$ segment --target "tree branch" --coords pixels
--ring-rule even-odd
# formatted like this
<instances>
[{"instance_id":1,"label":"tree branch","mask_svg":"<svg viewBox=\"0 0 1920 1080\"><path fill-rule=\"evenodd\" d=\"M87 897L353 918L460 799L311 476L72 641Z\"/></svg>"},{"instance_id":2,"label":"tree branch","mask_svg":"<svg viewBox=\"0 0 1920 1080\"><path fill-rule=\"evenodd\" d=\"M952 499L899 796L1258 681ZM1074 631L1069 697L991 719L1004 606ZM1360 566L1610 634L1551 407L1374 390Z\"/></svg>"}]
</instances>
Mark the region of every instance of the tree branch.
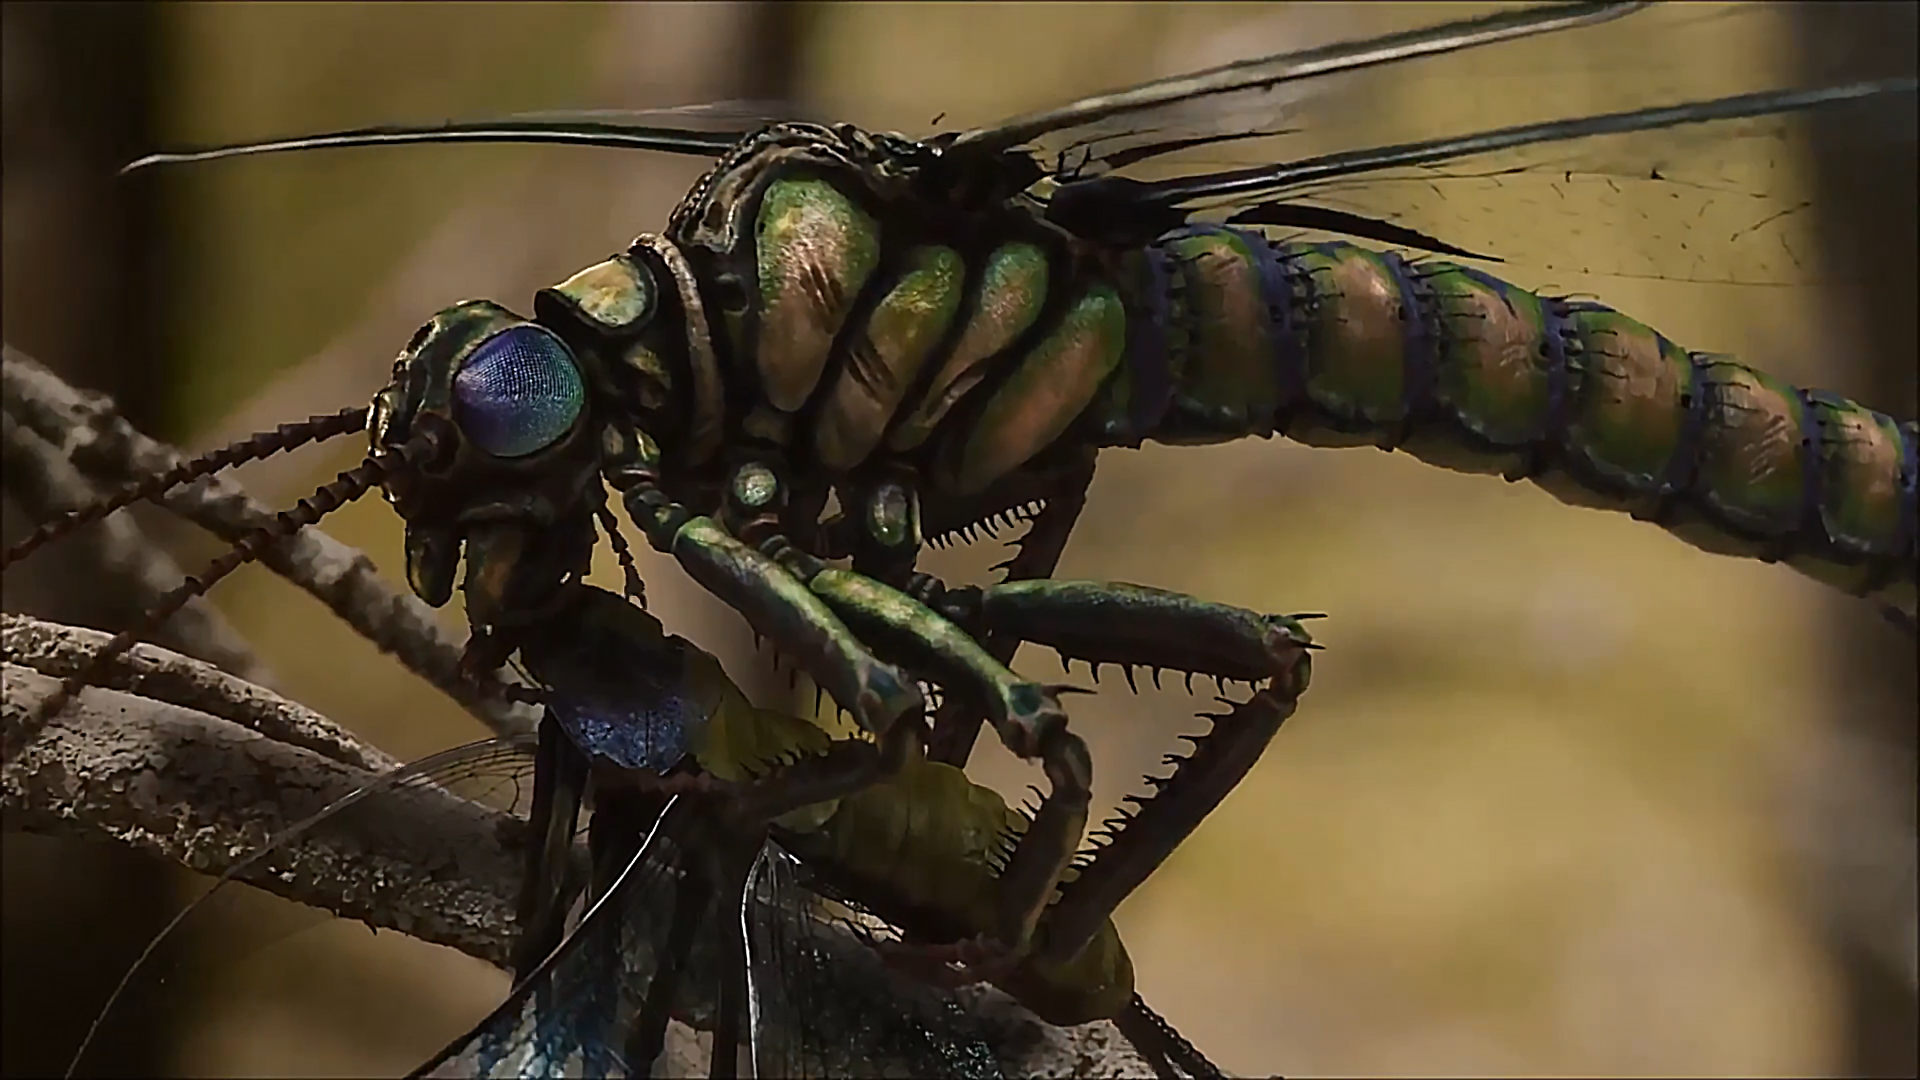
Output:
<instances>
[{"instance_id":1,"label":"tree branch","mask_svg":"<svg viewBox=\"0 0 1920 1080\"><path fill-rule=\"evenodd\" d=\"M6 756L0 787L6 829L93 840L113 840L205 873L222 874L270 837L376 777L374 772L345 762L390 762L317 714L190 659L148 645L109 678L137 692L92 686L41 731L28 729L35 707L59 685L59 660L95 649L102 635L16 616L5 616L4 695L0 700ZM293 900L500 962L505 958L513 919L512 890L520 868L516 850L526 831L512 819L441 792L424 791L381 814L357 814L314 832L241 874L240 879ZM167 697L214 702L222 717L177 704ZM266 733L289 734L313 750ZM36 658L54 671L35 670Z\"/></svg>"},{"instance_id":2,"label":"tree branch","mask_svg":"<svg viewBox=\"0 0 1920 1080\"><path fill-rule=\"evenodd\" d=\"M4 480L7 491L35 518L49 518L99 500L104 492L70 463L55 445L0 410L0 448L5 450ZM125 586L126 593L149 605L175 586L184 575L178 566L161 548L150 542L130 516L116 515L101 522L97 549L102 571ZM271 672L217 611L197 597L179 611L166 628L170 640L254 682L273 683Z\"/></svg>"},{"instance_id":3,"label":"tree branch","mask_svg":"<svg viewBox=\"0 0 1920 1080\"><path fill-rule=\"evenodd\" d=\"M28 731L29 720L67 667L96 648L105 635L19 616L1 616L0 740L9 748L0 775L0 806L8 830L118 842L210 874L222 874L256 851L270 837L375 778L393 761L317 714L205 664L152 646L139 647L42 730ZM237 876L277 895L504 964L513 933L515 899L528 831L525 821L435 789L414 789L321 825ZM1010 1073L1022 1076L1142 1076L1151 1074L1108 1022L1061 1030L1044 1024L995 990L975 990L964 996ZM848 934L835 948L866 948Z\"/></svg>"},{"instance_id":4,"label":"tree branch","mask_svg":"<svg viewBox=\"0 0 1920 1080\"><path fill-rule=\"evenodd\" d=\"M353 629L450 696L498 734L523 733L532 729L532 711L487 697L457 675L461 645L442 629L426 604L387 585L369 558L311 526L267 548L260 561L321 601ZM116 486L172 468L185 458L179 451L139 433L117 411L107 396L79 391L13 347L5 346L0 368L0 409L57 451L50 461L67 463L95 482ZM251 498L233 481L216 475L174 489L158 500L168 509L230 542L272 522L275 511ZM50 469L50 462L27 462L27 467Z\"/></svg>"}]
</instances>

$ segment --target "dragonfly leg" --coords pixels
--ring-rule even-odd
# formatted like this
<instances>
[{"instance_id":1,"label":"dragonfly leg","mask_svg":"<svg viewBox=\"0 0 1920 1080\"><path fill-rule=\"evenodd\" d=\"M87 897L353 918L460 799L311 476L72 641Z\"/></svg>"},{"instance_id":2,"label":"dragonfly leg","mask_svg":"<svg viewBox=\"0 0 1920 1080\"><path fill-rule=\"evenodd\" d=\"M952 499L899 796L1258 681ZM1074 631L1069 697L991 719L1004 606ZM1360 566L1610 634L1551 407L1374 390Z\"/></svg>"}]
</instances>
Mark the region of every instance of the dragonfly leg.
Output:
<instances>
[{"instance_id":1,"label":"dragonfly leg","mask_svg":"<svg viewBox=\"0 0 1920 1080\"><path fill-rule=\"evenodd\" d=\"M1016 542L1018 550L1014 557L1000 567L1006 569L1006 582L1051 577L1084 505L1094 471L1094 462L1090 457L1084 464L1058 477L1044 498L1044 507L1032 519L1028 532ZM927 749L930 759L964 768L979 731L980 719L978 711L960 697L944 702L936 713ZM978 635L983 646L996 661L1009 665L1022 641L1013 630L999 630Z\"/></svg>"},{"instance_id":2,"label":"dragonfly leg","mask_svg":"<svg viewBox=\"0 0 1920 1080\"><path fill-rule=\"evenodd\" d=\"M1113 1024L1153 1070L1153 1075L1161 1080L1176 1080L1180 1077L1189 1077L1193 1080L1226 1080L1226 1074L1204 1054L1150 1008L1138 993L1114 1019Z\"/></svg>"},{"instance_id":3,"label":"dragonfly leg","mask_svg":"<svg viewBox=\"0 0 1920 1080\"><path fill-rule=\"evenodd\" d=\"M1060 962L1071 958L1094 936L1120 901L1150 875L1244 777L1296 705L1309 680L1311 639L1298 620L1204 601L1179 593L1119 583L1041 580L946 591L937 603L952 618L976 632L1009 629L1028 641L1055 647L1067 663L1083 660L1095 669L1108 663L1121 667L1132 685L1135 667L1168 668L1184 672L1190 689L1193 675L1255 684L1254 695L1223 714L1207 714L1215 725L1170 777L1153 781L1158 790L1131 814L1107 826L1110 837L1044 915L1039 956ZM1012 889L1002 896L1003 919L1011 925L1036 898Z\"/></svg>"},{"instance_id":4,"label":"dragonfly leg","mask_svg":"<svg viewBox=\"0 0 1920 1080\"><path fill-rule=\"evenodd\" d=\"M925 704L918 690L896 668L867 652L867 643L909 665L937 673L949 686L979 698L1006 746L1026 759L1058 757L1079 741L1064 732L1066 717L1057 700L1058 688L1021 680L951 622L901 591L860 573L834 568L806 552L778 531L783 494L778 475L765 463L750 459L734 469L721 522L696 516L667 498L656 482L657 452L641 437L630 432L608 475L655 547L674 554L698 582L745 615L754 626L797 657L810 674L869 731L880 734L909 711L918 713Z\"/></svg>"},{"instance_id":5,"label":"dragonfly leg","mask_svg":"<svg viewBox=\"0 0 1920 1080\"><path fill-rule=\"evenodd\" d=\"M895 724L872 741L858 738L836 739L823 751L777 767L748 783L735 796L731 809L736 818L753 826L763 825L799 808L844 797L898 771L905 762L924 742L924 724L917 716Z\"/></svg>"},{"instance_id":6,"label":"dragonfly leg","mask_svg":"<svg viewBox=\"0 0 1920 1080\"><path fill-rule=\"evenodd\" d=\"M1069 730L1058 696L1069 688L1022 680L955 623L906 594L855 572L831 568L799 552L785 552L782 559L821 597L884 656L941 680L953 697L964 697L984 708L1003 743L1021 757L1039 761L1050 785L1033 821L1018 841L1000 877L1006 916L997 932L1001 943L1016 948L1030 940L1033 927L1085 834L1090 799L1092 762L1083 740Z\"/></svg>"},{"instance_id":7,"label":"dragonfly leg","mask_svg":"<svg viewBox=\"0 0 1920 1080\"><path fill-rule=\"evenodd\" d=\"M650 440L630 428L609 424L603 443L609 481L621 492L627 510L657 550L673 555L698 583L745 617L756 632L773 640L869 732L883 733L899 718L924 711L924 700L917 686L897 669L876 659L831 610L785 567L762 549L785 543L777 533L757 539L753 547L735 536L740 531L753 538L769 519L776 520L781 491L776 474L753 460L736 469L723 519L733 523L732 529L709 517L695 516L658 486L659 453Z\"/></svg>"}]
</instances>

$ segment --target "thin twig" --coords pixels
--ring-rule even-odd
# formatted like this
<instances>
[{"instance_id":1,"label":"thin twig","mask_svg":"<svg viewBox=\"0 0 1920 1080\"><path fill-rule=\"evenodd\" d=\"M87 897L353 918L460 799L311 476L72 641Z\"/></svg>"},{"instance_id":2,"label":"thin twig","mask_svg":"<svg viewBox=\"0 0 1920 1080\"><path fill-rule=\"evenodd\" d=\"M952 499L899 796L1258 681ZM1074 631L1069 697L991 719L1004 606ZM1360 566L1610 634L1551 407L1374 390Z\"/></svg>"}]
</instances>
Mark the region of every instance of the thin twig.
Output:
<instances>
[{"instance_id":1,"label":"thin twig","mask_svg":"<svg viewBox=\"0 0 1920 1080\"><path fill-rule=\"evenodd\" d=\"M267 838L375 778L375 772L342 763L390 761L317 715L197 662L145 645L116 674L139 694L92 686L42 731L24 730L42 700L59 687L58 664L95 646L97 633L11 616L3 624L8 661L0 669L0 741L11 747L0 775L0 808L6 829L121 843L215 875L251 856ZM239 878L289 899L462 951L500 966L508 961L526 822L436 789L415 789L401 797L373 802L316 829L241 874ZM1062 1030L1043 1024L996 991L972 991L963 996L1011 1075L1023 1076L1145 1076L1149 1072L1108 1022ZM325 754L267 735L267 719L311 743L324 734ZM842 931L830 946L834 950L867 947ZM219 715L160 699L161 694L199 702Z\"/></svg>"},{"instance_id":2,"label":"thin twig","mask_svg":"<svg viewBox=\"0 0 1920 1080\"><path fill-rule=\"evenodd\" d=\"M372 772L391 770L402 762L366 744L313 711L211 665L145 643L114 659L102 674L96 685L208 714L348 766ZM103 632L66 626L16 614L0 613L0 654L7 662L62 679L81 669L111 636Z\"/></svg>"},{"instance_id":3,"label":"thin twig","mask_svg":"<svg viewBox=\"0 0 1920 1080\"><path fill-rule=\"evenodd\" d=\"M206 873L220 874L258 849L264 840L371 780L375 776L207 714L129 693L92 687L47 727L22 739L34 709L60 685L58 679L9 662L4 665L4 741L21 746L7 757L0 796L7 829L93 840L110 839ZM512 928L514 882L520 868L514 848L525 836L504 816L433 790L424 790L398 813L345 815L336 828L321 827L241 875L241 879L286 898L458 949L497 964L505 961Z\"/></svg>"},{"instance_id":4,"label":"thin twig","mask_svg":"<svg viewBox=\"0 0 1920 1080\"><path fill-rule=\"evenodd\" d=\"M0 411L0 447L5 453L4 484L24 509L38 517L50 517L97 500L104 493L71 464L56 446L6 413ZM148 604L176 586L183 576L177 564L159 547L147 539L131 518L123 515L104 520L96 537L101 569L124 585L126 594ZM197 598L180 611L166 628L170 638L185 648L253 682L269 684L275 680L264 663L216 610Z\"/></svg>"},{"instance_id":5,"label":"thin twig","mask_svg":"<svg viewBox=\"0 0 1920 1080\"><path fill-rule=\"evenodd\" d=\"M416 598L391 589L365 555L311 526L267 549L260 561L320 600L354 630L450 696L499 735L531 731L533 717L529 709L488 698L459 676L460 643L440 627L430 608ZM140 433L118 413L109 397L77 390L19 351L7 345L0 367L0 407L59 451L59 455L97 483L120 484L176 466L185 455ZM159 501L169 509L230 542L274 520L274 511L251 498L232 480L216 475L173 490Z\"/></svg>"}]
</instances>

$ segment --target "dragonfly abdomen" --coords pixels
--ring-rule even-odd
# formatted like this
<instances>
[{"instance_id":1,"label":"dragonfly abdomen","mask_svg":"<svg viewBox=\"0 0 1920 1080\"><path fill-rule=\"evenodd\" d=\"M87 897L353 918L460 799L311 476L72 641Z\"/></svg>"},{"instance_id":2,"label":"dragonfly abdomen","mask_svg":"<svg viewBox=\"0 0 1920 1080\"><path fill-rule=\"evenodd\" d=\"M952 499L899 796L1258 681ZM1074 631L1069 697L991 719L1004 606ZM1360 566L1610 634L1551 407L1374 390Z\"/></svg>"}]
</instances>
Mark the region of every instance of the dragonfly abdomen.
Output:
<instances>
[{"instance_id":1,"label":"dragonfly abdomen","mask_svg":"<svg viewBox=\"0 0 1920 1080\"><path fill-rule=\"evenodd\" d=\"M1531 479L1567 503L1622 511L1654 521L1703 550L1787 563L1830 584L1910 612L1914 609L1916 428L1834 395L1797 388L1723 357L1685 350L1645 325L1599 304L1544 297L1471 268L1440 261L1416 261L1343 243L1274 242L1249 230L1210 226L1170 233L1136 256L1129 300L1128 364L1098 406L1107 443L1210 443L1277 433L1318 446L1378 445L1456 470Z\"/></svg>"}]
</instances>

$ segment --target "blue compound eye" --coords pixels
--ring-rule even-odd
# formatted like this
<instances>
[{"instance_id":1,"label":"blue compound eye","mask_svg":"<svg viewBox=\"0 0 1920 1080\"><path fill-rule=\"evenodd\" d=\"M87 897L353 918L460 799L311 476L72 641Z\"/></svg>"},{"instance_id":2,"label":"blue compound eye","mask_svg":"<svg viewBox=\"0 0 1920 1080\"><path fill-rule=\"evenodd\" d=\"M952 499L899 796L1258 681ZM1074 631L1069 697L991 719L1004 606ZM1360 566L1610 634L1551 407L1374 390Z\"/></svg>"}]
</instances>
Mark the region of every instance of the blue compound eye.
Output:
<instances>
[{"instance_id":1,"label":"blue compound eye","mask_svg":"<svg viewBox=\"0 0 1920 1080\"><path fill-rule=\"evenodd\" d=\"M453 397L456 421L464 435L485 452L497 457L516 458L544 449L568 433L582 412L585 396L582 378L567 346L555 334L533 325L518 325L498 333L481 344L453 377Z\"/></svg>"}]
</instances>

